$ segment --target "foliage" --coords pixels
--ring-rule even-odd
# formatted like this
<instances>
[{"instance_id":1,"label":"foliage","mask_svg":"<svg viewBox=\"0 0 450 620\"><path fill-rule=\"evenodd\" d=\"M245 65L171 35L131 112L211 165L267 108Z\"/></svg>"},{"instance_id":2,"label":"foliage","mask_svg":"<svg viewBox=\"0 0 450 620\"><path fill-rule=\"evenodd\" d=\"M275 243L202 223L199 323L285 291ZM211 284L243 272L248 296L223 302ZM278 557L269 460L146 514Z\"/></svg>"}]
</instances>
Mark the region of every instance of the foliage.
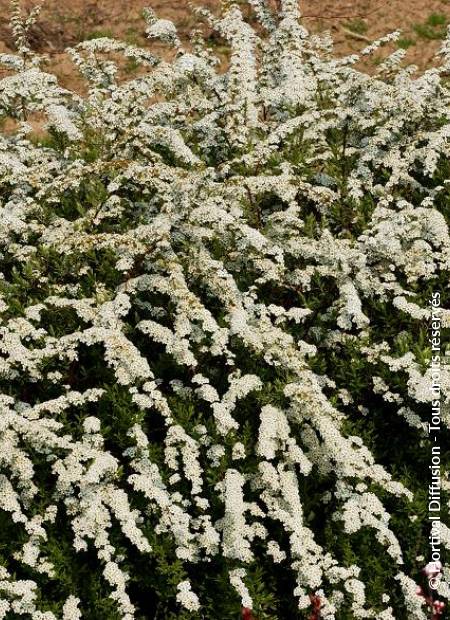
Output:
<instances>
[{"instance_id":1,"label":"foliage","mask_svg":"<svg viewBox=\"0 0 450 620\"><path fill-rule=\"evenodd\" d=\"M201 10L198 15L230 48L230 61L225 71L197 29L189 51L182 48L175 25L146 10L149 39L162 39L174 50L173 61L162 61L147 49L101 36L79 44L70 54L86 82L85 96L61 88L28 44L27 34L38 13L23 17L15 1L12 23L18 55L0 55L8 74L0 80L0 115L17 121L17 131L0 135L0 596L0 617L42 620L187 619L277 619L426 618L425 598L415 592L429 551L427 503L432 342L429 338L432 296L440 295L442 336L441 395L441 445L448 443L450 376L444 355L450 321L448 279L450 263L449 106L450 35L442 42L440 67L418 75L401 63L405 50L394 51L371 77L355 69L359 55L337 60L330 37L309 35L294 0L281 0L277 15L261 0L249 1L259 22L252 28L235 3L225 3L219 18ZM134 79L120 80L120 57L143 68ZM30 122L39 114L46 117L47 136L35 139ZM400 35L395 32L361 51L366 56ZM449 528L442 523L442 554L450 545ZM442 507L447 508L449 482L442 478ZM443 580L437 593L448 600L449 588ZM442 474L448 470L448 454L442 451Z\"/></svg>"}]
</instances>

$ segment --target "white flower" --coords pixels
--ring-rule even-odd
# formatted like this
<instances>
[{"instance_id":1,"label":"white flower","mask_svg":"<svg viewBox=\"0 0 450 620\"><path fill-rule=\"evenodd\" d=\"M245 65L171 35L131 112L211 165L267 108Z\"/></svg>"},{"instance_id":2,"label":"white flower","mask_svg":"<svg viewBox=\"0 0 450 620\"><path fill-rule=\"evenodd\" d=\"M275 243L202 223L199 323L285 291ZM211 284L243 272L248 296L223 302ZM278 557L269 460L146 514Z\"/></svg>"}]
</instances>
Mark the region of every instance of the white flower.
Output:
<instances>
[{"instance_id":1,"label":"white flower","mask_svg":"<svg viewBox=\"0 0 450 620\"><path fill-rule=\"evenodd\" d=\"M178 592L176 598L182 607L189 611L198 611L200 608L200 604L198 598L194 592L192 591L190 582L188 580L181 582L177 585Z\"/></svg>"}]
</instances>

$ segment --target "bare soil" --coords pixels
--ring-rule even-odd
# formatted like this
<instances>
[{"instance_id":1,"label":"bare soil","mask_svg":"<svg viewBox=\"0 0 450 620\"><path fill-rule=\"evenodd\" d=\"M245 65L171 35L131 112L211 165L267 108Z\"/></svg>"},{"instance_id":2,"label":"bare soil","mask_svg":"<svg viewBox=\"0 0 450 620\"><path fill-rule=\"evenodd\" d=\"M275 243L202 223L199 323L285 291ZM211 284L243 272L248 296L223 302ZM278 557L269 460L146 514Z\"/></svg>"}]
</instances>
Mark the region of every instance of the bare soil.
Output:
<instances>
[{"instance_id":1,"label":"bare soil","mask_svg":"<svg viewBox=\"0 0 450 620\"><path fill-rule=\"evenodd\" d=\"M421 71L434 63L433 58L445 34L446 26L450 21L450 0L306 0L302 3L303 23L308 29L315 32L331 30L338 55L357 51L366 46L368 41L399 28L403 31L399 46L407 50L407 62L416 64ZM173 20L178 26L182 39L188 41L188 34L197 20L186 0L67 0L46 0L38 23L32 30L31 37L33 48L49 55L51 69L56 72L63 86L75 89L81 88L81 83L73 66L64 50L87 38L110 36L124 39L130 43L161 49L157 43L148 40L145 36L145 23L142 17L142 9L150 4L159 16ZM0 52L10 52L14 46L8 23L10 11L10 0L0 0ZM192 4L206 7L216 12L221 0L193 0ZM37 3L30 0L22 0L21 4L25 11ZM368 70L375 70L380 57L369 60ZM275 7L278 0L273 0Z\"/></svg>"}]
</instances>

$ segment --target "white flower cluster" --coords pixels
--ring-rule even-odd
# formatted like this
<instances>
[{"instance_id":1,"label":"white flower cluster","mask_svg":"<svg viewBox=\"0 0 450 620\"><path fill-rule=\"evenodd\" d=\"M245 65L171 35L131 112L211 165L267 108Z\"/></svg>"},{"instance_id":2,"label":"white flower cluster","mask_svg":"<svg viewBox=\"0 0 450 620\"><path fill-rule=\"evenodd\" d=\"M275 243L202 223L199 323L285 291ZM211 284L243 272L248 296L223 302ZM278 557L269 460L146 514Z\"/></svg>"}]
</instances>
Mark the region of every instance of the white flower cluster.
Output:
<instances>
[{"instance_id":1,"label":"white flower cluster","mask_svg":"<svg viewBox=\"0 0 450 620\"><path fill-rule=\"evenodd\" d=\"M177 596L177 600L181 605L181 606L189 611L197 611L200 607L198 598L191 588L191 585L189 581L184 581L179 583L177 587L178 591Z\"/></svg>"},{"instance_id":2,"label":"white flower cluster","mask_svg":"<svg viewBox=\"0 0 450 620\"><path fill-rule=\"evenodd\" d=\"M16 2L12 24L18 55L0 54L0 115L19 120L18 130L0 137L0 511L20 540L0 574L0 618L25 615L36 620L56 620L53 612L40 610L41 584L58 579L54 548L58 519L64 519L75 566L89 551L118 616L126 620L142 617L133 560L151 563L158 553L171 553L174 605L200 617L208 587L195 577L220 558L226 568L226 583L239 606L252 609L251 566L264 556L264 566L292 572L294 607L307 611L313 594L320 599L322 617L332 620L344 617L389 619L399 617L388 594L374 603L360 567L341 559L333 538L338 534L350 546L359 534L375 537L376 553L392 564L409 618L426 618L407 564L412 554L383 501L408 507L418 491L413 476L395 479L402 469L394 458L377 462L377 433L355 434L362 421L376 425L380 411L398 427L423 439L433 373L428 366L431 347L424 332L433 312L423 291L441 291L443 330L449 322L447 283L450 264L448 161L450 128L448 71L450 35L441 49L443 64L417 77L394 52L372 77L353 68L359 56L335 59L329 37L311 36L302 25L297 1L281 0L276 14L266 0L250 0L259 24L250 26L237 2L225 3L220 17L200 12L231 49L225 71L199 34L189 52L181 44L175 25L146 10L147 34L177 48L173 60L166 63L147 51L104 37L78 45L70 54L87 84L84 97L61 88L26 41L37 14L23 18ZM64 620L82 618L84 601L74 592L58 603ZM450 368L441 364L442 431L449 426ZM45 116L50 139L33 140L26 120L36 112ZM118 56L134 59L143 69L123 81ZM396 32L361 51L367 55L398 36ZM334 534L317 533L323 516ZM36 578L16 580L16 566ZM443 526L443 545L449 545L448 527Z\"/></svg>"}]
</instances>

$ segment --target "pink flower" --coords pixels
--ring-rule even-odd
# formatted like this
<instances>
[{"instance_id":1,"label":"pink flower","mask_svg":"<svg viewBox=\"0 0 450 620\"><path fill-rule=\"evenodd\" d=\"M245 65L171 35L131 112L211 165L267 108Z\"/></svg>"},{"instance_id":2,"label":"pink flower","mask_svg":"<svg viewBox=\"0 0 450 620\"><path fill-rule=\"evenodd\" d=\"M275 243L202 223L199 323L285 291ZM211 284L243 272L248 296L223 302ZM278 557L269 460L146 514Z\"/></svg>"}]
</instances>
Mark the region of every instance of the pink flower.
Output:
<instances>
[{"instance_id":1,"label":"pink flower","mask_svg":"<svg viewBox=\"0 0 450 620\"><path fill-rule=\"evenodd\" d=\"M435 577L441 573L442 569L442 565L440 561L436 561L438 562L430 562L425 566L423 570L424 574L428 577Z\"/></svg>"}]
</instances>

